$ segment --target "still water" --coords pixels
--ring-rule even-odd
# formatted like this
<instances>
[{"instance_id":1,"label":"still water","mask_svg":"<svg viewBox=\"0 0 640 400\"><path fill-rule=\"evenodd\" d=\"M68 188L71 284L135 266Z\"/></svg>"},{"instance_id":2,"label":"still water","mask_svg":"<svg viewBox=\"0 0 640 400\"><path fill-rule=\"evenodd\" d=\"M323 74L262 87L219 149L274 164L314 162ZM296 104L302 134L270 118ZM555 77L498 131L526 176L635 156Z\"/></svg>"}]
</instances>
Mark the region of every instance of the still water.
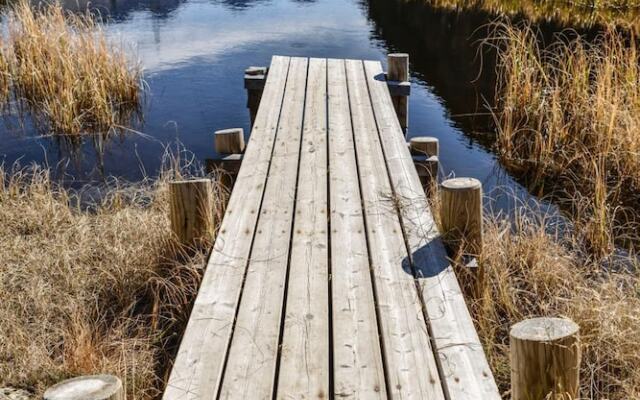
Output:
<instances>
[{"instance_id":1,"label":"still water","mask_svg":"<svg viewBox=\"0 0 640 400\"><path fill-rule=\"evenodd\" d=\"M105 145L104 153L97 152L90 139L75 153L51 138L39 137L28 126L18 129L16 125L0 127L0 162L10 166L18 159L22 165L34 162L51 166L60 178L72 186L101 182L109 174L133 181L158 173L165 147L179 143L200 161L214 156L212 134L216 129L242 126L248 135L249 119L243 82L243 70L250 65L268 65L272 55L371 59L385 61L387 52L402 51L410 53L412 80L410 108L409 135L428 135L439 137L441 149L441 170L444 175L468 176L481 179L487 191L494 191L498 208L513 208L513 194L522 201L533 201L525 190L502 169L491 150L485 105L493 97L494 77L490 57L485 57L485 72L479 75L480 63L477 51L478 29L490 21L490 16L476 12L459 13L435 10L419 2L397 2L392 0L94 0L89 3L105 17L105 30L112 39L127 43L143 65L148 91L143 124L134 127L139 132L112 139ZM68 0L64 7L80 10L87 5ZM495 188L505 189L511 196L496 196Z\"/></svg>"}]
</instances>

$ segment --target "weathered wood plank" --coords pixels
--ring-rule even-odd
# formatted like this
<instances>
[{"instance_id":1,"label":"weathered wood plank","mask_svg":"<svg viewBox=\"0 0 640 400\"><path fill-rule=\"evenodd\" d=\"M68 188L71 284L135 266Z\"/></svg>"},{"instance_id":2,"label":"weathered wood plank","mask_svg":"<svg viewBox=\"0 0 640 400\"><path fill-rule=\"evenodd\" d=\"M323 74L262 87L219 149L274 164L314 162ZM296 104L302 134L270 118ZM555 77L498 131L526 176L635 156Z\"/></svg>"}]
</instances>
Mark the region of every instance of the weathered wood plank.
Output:
<instances>
[{"instance_id":1,"label":"weathered wood plank","mask_svg":"<svg viewBox=\"0 0 640 400\"><path fill-rule=\"evenodd\" d=\"M291 256L285 321L282 344L277 395L278 399L322 399L329 397L329 332L328 219L327 166L327 132L326 81L327 71L325 59L310 59L301 151Z\"/></svg>"},{"instance_id":2,"label":"weathered wood plank","mask_svg":"<svg viewBox=\"0 0 640 400\"><path fill-rule=\"evenodd\" d=\"M376 319L376 315L358 181L350 116L344 60L328 60L328 93L330 196L331 217L330 222L332 311L334 388L336 398L367 399L386 399L386 387Z\"/></svg>"},{"instance_id":3,"label":"weathered wood plank","mask_svg":"<svg viewBox=\"0 0 640 400\"><path fill-rule=\"evenodd\" d=\"M436 351L447 397L453 400L501 399L454 272L447 260L447 256L418 177L398 123L386 85L380 63L365 61L367 80L391 182L399 204L405 236L411 253L410 257L413 268L418 277Z\"/></svg>"},{"instance_id":4,"label":"weathered wood plank","mask_svg":"<svg viewBox=\"0 0 640 400\"><path fill-rule=\"evenodd\" d=\"M247 273L230 350L219 399L267 399L272 395L274 388L281 319L285 289L294 206L307 76L308 62L307 58L292 58L289 71L275 145Z\"/></svg>"},{"instance_id":5,"label":"weathered wood plank","mask_svg":"<svg viewBox=\"0 0 640 400\"><path fill-rule=\"evenodd\" d=\"M290 58L277 56L273 58L261 105L244 158L246 162L241 169L218 235L175 362L163 398L167 400L215 398L220 382L225 356L233 329L233 323L249 254L272 152Z\"/></svg>"},{"instance_id":6,"label":"weathered wood plank","mask_svg":"<svg viewBox=\"0 0 640 400\"><path fill-rule=\"evenodd\" d=\"M363 198L368 241L378 305L389 391L392 398L406 398L435 400L444 398L439 376L414 278L409 268L408 256L397 209L395 205L370 100L362 61L349 59L346 63L349 94L361 189Z\"/></svg>"}]
</instances>

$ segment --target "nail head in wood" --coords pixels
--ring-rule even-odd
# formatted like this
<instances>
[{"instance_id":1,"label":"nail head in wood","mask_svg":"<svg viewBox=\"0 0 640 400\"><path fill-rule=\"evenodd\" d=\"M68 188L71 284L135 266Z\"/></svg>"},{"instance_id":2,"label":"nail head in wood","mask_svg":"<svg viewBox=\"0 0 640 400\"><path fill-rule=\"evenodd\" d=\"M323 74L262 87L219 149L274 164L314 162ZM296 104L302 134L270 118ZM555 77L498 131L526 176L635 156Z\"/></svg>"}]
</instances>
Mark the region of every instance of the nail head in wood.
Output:
<instances>
[{"instance_id":1,"label":"nail head in wood","mask_svg":"<svg viewBox=\"0 0 640 400\"><path fill-rule=\"evenodd\" d=\"M215 143L215 149L218 153L229 154L242 153L245 149L244 132L242 128L230 128L232 129L219 130L214 133Z\"/></svg>"},{"instance_id":2,"label":"nail head in wood","mask_svg":"<svg viewBox=\"0 0 640 400\"><path fill-rule=\"evenodd\" d=\"M418 136L410 139L409 146L412 155L425 155L430 157L433 156L439 156L439 141L436 137L422 136Z\"/></svg>"},{"instance_id":3,"label":"nail head in wood","mask_svg":"<svg viewBox=\"0 0 640 400\"><path fill-rule=\"evenodd\" d=\"M214 231L214 218L213 185L210 179L196 179L192 180L181 180L169 182L170 204L170 215L171 227L181 244L190 246L202 243L207 243L213 239Z\"/></svg>"},{"instance_id":4,"label":"nail head in wood","mask_svg":"<svg viewBox=\"0 0 640 400\"><path fill-rule=\"evenodd\" d=\"M544 399L549 398L577 399L579 395L579 372L581 356L579 333L579 326L571 320L563 318L534 318L522 321L512 326L510 336L512 399L517 400Z\"/></svg>"},{"instance_id":5,"label":"nail head in wood","mask_svg":"<svg viewBox=\"0 0 640 400\"><path fill-rule=\"evenodd\" d=\"M440 212L443 241L454 253L461 251L465 254L475 256L480 254L482 250L483 239L482 185L479 180L465 177L445 180L441 185L440 196Z\"/></svg>"},{"instance_id":6,"label":"nail head in wood","mask_svg":"<svg viewBox=\"0 0 640 400\"><path fill-rule=\"evenodd\" d=\"M122 383L120 379L111 375L93 375L89 376L81 376L63 381L53 386L46 390L43 396L44 400L123 400L124 396Z\"/></svg>"}]
</instances>

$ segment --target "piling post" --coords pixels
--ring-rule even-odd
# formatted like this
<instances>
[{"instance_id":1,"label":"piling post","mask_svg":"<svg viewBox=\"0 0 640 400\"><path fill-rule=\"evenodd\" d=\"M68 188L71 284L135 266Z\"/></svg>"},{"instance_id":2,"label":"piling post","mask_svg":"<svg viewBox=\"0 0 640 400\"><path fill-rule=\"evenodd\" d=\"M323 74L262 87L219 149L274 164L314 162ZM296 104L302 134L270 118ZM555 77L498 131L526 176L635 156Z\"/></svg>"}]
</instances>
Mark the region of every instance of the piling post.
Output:
<instances>
[{"instance_id":1,"label":"piling post","mask_svg":"<svg viewBox=\"0 0 640 400\"><path fill-rule=\"evenodd\" d=\"M425 136L412 137L408 145L413 158L414 164L418 173L423 188L428 195L432 192L432 188L437 180L439 164L439 142L437 138Z\"/></svg>"},{"instance_id":2,"label":"piling post","mask_svg":"<svg viewBox=\"0 0 640 400\"><path fill-rule=\"evenodd\" d=\"M206 243L213 239L214 231L214 214L213 191L212 181L208 179L195 179L191 180L180 180L169 182L170 208L170 215L171 227L180 242L185 245L190 246Z\"/></svg>"},{"instance_id":3,"label":"piling post","mask_svg":"<svg viewBox=\"0 0 640 400\"><path fill-rule=\"evenodd\" d=\"M124 400L125 397L121 380L113 375L92 375L90 376L81 376L63 381L53 386L46 390L43 396L44 400Z\"/></svg>"},{"instance_id":4,"label":"piling post","mask_svg":"<svg viewBox=\"0 0 640 400\"><path fill-rule=\"evenodd\" d=\"M579 326L571 320L562 318L534 318L519 322L511 327L510 334L511 378L511 391L513 400L577 399L579 395L579 371L581 359L581 354L579 334Z\"/></svg>"},{"instance_id":5,"label":"piling post","mask_svg":"<svg viewBox=\"0 0 640 400\"><path fill-rule=\"evenodd\" d=\"M456 255L460 250L464 255L476 256L481 253L483 244L483 222L482 199L482 185L479 180L472 178L454 178L443 181L440 188L440 213L443 241Z\"/></svg>"},{"instance_id":6,"label":"piling post","mask_svg":"<svg viewBox=\"0 0 640 400\"><path fill-rule=\"evenodd\" d=\"M244 86L247 91L247 108L249 109L250 115L251 126L253 126L257 113L265 84L268 71L268 67L263 67L251 66L245 70L244 77Z\"/></svg>"},{"instance_id":7,"label":"piling post","mask_svg":"<svg viewBox=\"0 0 640 400\"><path fill-rule=\"evenodd\" d=\"M390 92L395 110L401 127L404 133L406 134L408 127L408 93L397 93L402 86L409 88L409 57L407 53L390 53L388 56L388 65L387 80L390 87ZM391 88L396 87L392 90Z\"/></svg>"},{"instance_id":8,"label":"piling post","mask_svg":"<svg viewBox=\"0 0 640 400\"><path fill-rule=\"evenodd\" d=\"M215 148L218 153L225 154L236 154L243 153L245 148L244 131L242 128L232 128L230 129L219 130L214 133Z\"/></svg>"}]
</instances>

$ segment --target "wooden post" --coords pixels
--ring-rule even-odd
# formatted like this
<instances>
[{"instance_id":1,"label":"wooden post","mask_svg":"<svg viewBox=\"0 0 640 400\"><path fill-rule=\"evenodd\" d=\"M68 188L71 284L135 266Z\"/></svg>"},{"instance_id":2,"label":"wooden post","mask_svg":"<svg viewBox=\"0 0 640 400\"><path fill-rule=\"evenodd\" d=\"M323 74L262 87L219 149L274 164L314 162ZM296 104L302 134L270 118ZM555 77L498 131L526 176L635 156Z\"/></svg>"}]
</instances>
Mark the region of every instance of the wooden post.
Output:
<instances>
[{"instance_id":1,"label":"wooden post","mask_svg":"<svg viewBox=\"0 0 640 400\"><path fill-rule=\"evenodd\" d=\"M225 154L227 155L222 155L214 159L206 159L205 162L206 172L210 174L214 174L219 177L219 182L230 191L232 189L242 164L243 154Z\"/></svg>"},{"instance_id":2,"label":"wooden post","mask_svg":"<svg viewBox=\"0 0 640 400\"><path fill-rule=\"evenodd\" d=\"M440 213L443 240L454 253L461 251L465 254L475 256L479 255L482 250L483 240L482 183L475 178L455 178L446 180L441 184Z\"/></svg>"},{"instance_id":3,"label":"wooden post","mask_svg":"<svg viewBox=\"0 0 640 400\"><path fill-rule=\"evenodd\" d=\"M439 152L439 143L437 138L424 136L412 137L408 145L413 158L414 164L418 173L423 188L428 195L433 192L432 188L437 180L439 164L439 160L438 156Z\"/></svg>"},{"instance_id":4,"label":"wooden post","mask_svg":"<svg viewBox=\"0 0 640 400\"><path fill-rule=\"evenodd\" d=\"M439 141L436 137L423 136L411 137L409 144L409 148L412 155L439 156Z\"/></svg>"},{"instance_id":5,"label":"wooden post","mask_svg":"<svg viewBox=\"0 0 640 400\"><path fill-rule=\"evenodd\" d=\"M190 180L174 181L169 183L170 205L170 218L172 230L176 235L181 243L188 246L197 245L202 242L205 243L213 239L214 231L214 219L213 188L211 180L207 179Z\"/></svg>"},{"instance_id":6,"label":"wooden post","mask_svg":"<svg viewBox=\"0 0 640 400\"><path fill-rule=\"evenodd\" d=\"M81 376L63 381L53 386L46 390L43 396L44 400L124 400L124 393L122 383L120 379L111 375L94 375L90 376Z\"/></svg>"},{"instance_id":7,"label":"wooden post","mask_svg":"<svg viewBox=\"0 0 640 400\"><path fill-rule=\"evenodd\" d=\"M511 372L511 392L513 400L535 400L554 399L571 400L578 399L579 393L579 373L581 357L579 334L579 326L570 320L561 318L533 318L518 323L512 326L510 333Z\"/></svg>"},{"instance_id":8,"label":"wooden post","mask_svg":"<svg viewBox=\"0 0 640 400\"><path fill-rule=\"evenodd\" d=\"M409 56L405 53L392 53L388 55L388 65L387 80L390 81L395 82L395 84L407 82L409 81ZM395 110L401 127L406 134L408 127L408 95L392 95L392 99Z\"/></svg>"},{"instance_id":9,"label":"wooden post","mask_svg":"<svg viewBox=\"0 0 640 400\"><path fill-rule=\"evenodd\" d=\"M232 128L230 129L219 130L214 133L215 148L218 153L225 154L236 154L244 152L245 147L244 132L242 128Z\"/></svg>"},{"instance_id":10,"label":"wooden post","mask_svg":"<svg viewBox=\"0 0 640 400\"><path fill-rule=\"evenodd\" d=\"M244 85L247 92L247 109L249 107L251 126L253 126L257 113L265 84L268 70L266 67L259 67L253 66L245 69L244 81Z\"/></svg>"}]
</instances>

